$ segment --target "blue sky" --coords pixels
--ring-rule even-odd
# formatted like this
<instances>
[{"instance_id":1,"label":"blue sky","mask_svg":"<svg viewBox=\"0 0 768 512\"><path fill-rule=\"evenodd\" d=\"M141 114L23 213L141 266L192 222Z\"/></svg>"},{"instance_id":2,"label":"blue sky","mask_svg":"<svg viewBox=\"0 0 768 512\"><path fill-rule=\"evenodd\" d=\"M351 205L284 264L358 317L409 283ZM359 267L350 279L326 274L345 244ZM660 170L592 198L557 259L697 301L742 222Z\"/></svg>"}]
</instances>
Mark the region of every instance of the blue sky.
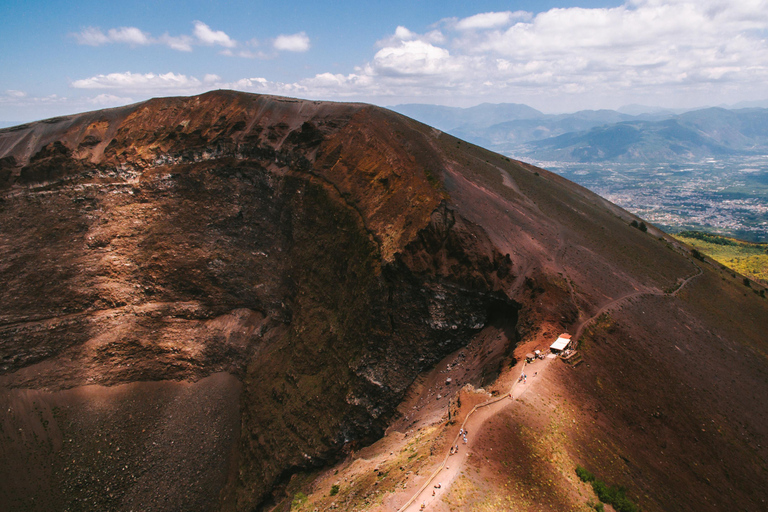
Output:
<instances>
[{"instance_id":1,"label":"blue sky","mask_svg":"<svg viewBox=\"0 0 768 512\"><path fill-rule=\"evenodd\" d=\"M0 1L0 121L24 121L135 102L155 96L188 95L218 88L341 101L363 101L384 105L413 102L468 106L484 102L525 103L548 112L568 112L586 108L616 108L633 102L675 108L768 100L768 0L492 1L349 1L323 2L199 1Z\"/></svg>"}]
</instances>

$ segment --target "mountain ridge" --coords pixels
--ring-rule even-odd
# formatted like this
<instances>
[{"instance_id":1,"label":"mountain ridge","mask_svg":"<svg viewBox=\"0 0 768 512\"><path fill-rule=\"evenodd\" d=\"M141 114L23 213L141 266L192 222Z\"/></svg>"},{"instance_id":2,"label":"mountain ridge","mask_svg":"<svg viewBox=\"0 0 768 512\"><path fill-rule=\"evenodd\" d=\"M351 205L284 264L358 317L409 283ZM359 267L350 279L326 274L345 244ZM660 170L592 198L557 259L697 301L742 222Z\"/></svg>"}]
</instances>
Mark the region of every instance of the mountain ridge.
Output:
<instances>
[{"instance_id":1,"label":"mountain ridge","mask_svg":"<svg viewBox=\"0 0 768 512\"><path fill-rule=\"evenodd\" d=\"M677 163L693 161L725 154L750 155L765 151L768 145L765 129L768 110L760 108L727 109L722 107L711 107L680 112L671 110L632 113L612 110L587 110L566 114L543 114L524 116L512 116L502 121L505 105L520 106L516 104L498 104L496 113L484 122L475 118L470 109L453 108L448 119L429 113L436 109L426 105L396 105L393 110L412 116L481 146L510 155L542 161L587 162L615 161L620 162L645 162L649 160ZM637 133L629 141L624 135L628 128ZM439 107L440 112L449 107Z\"/></svg>"}]
</instances>

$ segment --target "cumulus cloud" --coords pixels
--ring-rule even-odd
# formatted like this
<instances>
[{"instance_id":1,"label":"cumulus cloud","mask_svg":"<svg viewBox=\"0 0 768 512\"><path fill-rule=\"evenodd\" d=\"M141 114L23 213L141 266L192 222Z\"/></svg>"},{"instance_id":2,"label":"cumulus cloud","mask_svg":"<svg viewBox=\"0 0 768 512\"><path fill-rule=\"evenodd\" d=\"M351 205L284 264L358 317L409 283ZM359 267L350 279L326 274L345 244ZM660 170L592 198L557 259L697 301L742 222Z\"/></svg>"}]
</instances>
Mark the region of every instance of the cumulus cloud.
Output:
<instances>
[{"instance_id":1,"label":"cumulus cloud","mask_svg":"<svg viewBox=\"0 0 768 512\"><path fill-rule=\"evenodd\" d=\"M281 51L304 52L310 49L310 38L303 32L290 35L280 35L274 40L273 45L274 49Z\"/></svg>"},{"instance_id":2,"label":"cumulus cloud","mask_svg":"<svg viewBox=\"0 0 768 512\"><path fill-rule=\"evenodd\" d=\"M381 48L385 48L399 45L403 41L410 41L417 40L431 44L441 44L445 42L446 38L440 30L433 30L424 34L419 34L410 30L403 26L398 26L393 34L376 42L376 47Z\"/></svg>"},{"instance_id":3,"label":"cumulus cloud","mask_svg":"<svg viewBox=\"0 0 768 512\"><path fill-rule=\"evenodd\" d=\"M460 20L456 22L454 27L458 30L489 29L508 25L514 18L530 18L530 13L522 11L512 12L508 10L503 12L489 12L477 14Z\"/></svg>"},{"instance_id":4,"label":"cumulus cloud","mask_svg":"<svg viewBox=\"0 0 768 512\"><path fill-rule=\"evenodd\" d=\"M147 34L135 27L123 27L116 29L110 29L108 32L108 37L112 42L129 44L130 45L144 45L148 44L152 41Z\"/></svg>"},{"instance_id":5,"label":"cumulus cloud","mask_svg":"<svg viewBox=\"0 0 768 512\"><path fill-rule=\"evenodd\" d=\"M78 33L72 34L79 44L93 46L98 46L109 43L111 42L107 36L99 29L95 27L88 27Z\"/></svg>"},{"instance_id":6,"label":"cumulus cloud","mask_svg":"<svg viewBox=\"0 0 768 512\"><path fill-rule=\"evenodd\" d=\"M391 91L430 96L448 82L456 95L471 94L477 101L489 94L502 101L510 97L517 101L556 96L562 97L591 96L595 104L610 96L619 102L643 98L654 101L660 98L682 97L689 101L712 101L714 95L726 102L740 91L754 94L768 77L768 0L733 2L723 0L631 0L621 6L609 8L557 8L536 14L523 12L487 12L461 19L439 20L441 40L433 38L436 31L420 34L399 26L392 35L379 41L377 52L364 68L372 70L377 84L387 85ZM402 81L402 77L417 77L422 90L414 88L416 81Z\"/></svg>"},{"instance_id":7,"label":"cumulus cloud","mask_svg":"<svg viewBox=\"0 0 768 512\"><path fill-rule=\"evenodd\" d=\"M447 72L458 67L451 59L450 51L419 40L412 41L402 41L398 46L384 47L375 54L373 61L374 68L381 74L386 75L434 75Z\"/></svg>"},{"instance_id":8,"label":"cumulus cloud","mask_svg":"<svg viewBox=\"0 0 768 512\"><path fill-rule=\"evenodd\" d=\"M504 12L482 13L462 19L440 20L427 32L419 33L402 25L377 42L369 60L359 63L352 73L320 73L288 84L263 78L248 78L227 82L217 79L175 75L131 74L101 75L73 82L73 87L112 90L190 93L215 87L316 98L352 98L385 103L393 101L436 101L469 104L485 101L524 101L540 108L571 108L575 103L585 108L616 107L627 103L646 102L667 106L690 106L765 98L768 78L768 0L746 0L739 2L719 0L629 0L620 6L607 8L559 8L537 13ZM306 51L311 43L304 32L279 37L270 42L273 51ZM235 48L223 48L244 57L271 58L257 50L258 42L254 40ZM81 37L96 42L112 37L109 32L82 32Z\"/></svg>"},{"instance_id":9,"label":"cumulus cloud","mask_svg":"<svg viewBox=\"0 0 768 512\"><path fill-rule=\"evenodd\" d=\"M180 51L188 52L192 51L193 38L187 35L175 36L171 36L166 33L156 39L157 43L165 45L175 50Z\"/></svg>"},{"instance_id":10,"label":"cumulus cloud","mask_svg":"<svg viewBox=\"0 0 768 512\"><path fill-rule=\"evenodd\" d=\"M131 46L139 46L155 44L165 45L174 50L187 52L192 51L194 45L219 46L226 48L233 48L238 45L237 41L233 40L223 31L211 29L208 25L200 21L195 21L192 35L184 35L172 36L166 33L156 38L136 27L123 27L110 29L105 33L98 27L88 27L79 32L72 35L79 44L93 46L100 46L108 44L127 44Z\"/></svg>"},{"instance_id":11,"label":"cumulus cloud","mask_svg":"<svg viewBox=\"0 0 768 512\"><path fill-rule=\"evenodd\" d=\"M106 34L96 27L89 27L74 35L79 44L94 46L99 46L111 43L119 43L128 44L133 46L150 44L152 40L149 35L134 27L124 27L109 29Z\"/></svg>"},{"instance_id":12,"label":"cumulus cloud","mask_svg":"<svg viewBox=\"0 0 768 512\"><path fill-rule=\"evenodd\" d=\"M208 25L200 21L194 21L194 34L200 43L207 45L218 45L227 48L233 48L238 44L233 40L224 32L219 30L217 31L212 30Z\"/></svg>"},{"instance_id":13,"label":"cumulus cloud","mask_svg":"<svg viewBox=\"0 0 768 512\"><path fill-rule=\"evenodd\" d=\"M77 89L102 89L132 92L144 92L153 93L157 92L192 93L200 91L204 85L199 79L182 74L170 73L160 74L148 73L144 74L138 73L125 72L121 73L101 74L89 78L72 81L71 86Z\"/></svg>"},{"instance_id":14,"label":"cumulus cloud","mask_svg":"<svg viewBox=\"0 0 768 512\"><path fill-rule=\"evenodd\" d=\"M207 24L198 20L193 22L193 29L192 34L171 35L167 32L157 37L142 31L136 27L123 27L110 29L105 32L97 27L89 27L71 35L80 45L99 46L110 44L126 44L132 46L157 45L163 45L178 51L189 52L193 50L194 46L217 46L223 48L219 53L226 56L239 56L245 58L254 58L265 59L275 57L279 51L294 52L306 52L311 48L310 39L305 32L279 35L270 42L273 50L271 55L260 50L256 51L251 49L261 45L256 38L240 43L221 30L214 30Z\"/></svg>"}]
</instances>

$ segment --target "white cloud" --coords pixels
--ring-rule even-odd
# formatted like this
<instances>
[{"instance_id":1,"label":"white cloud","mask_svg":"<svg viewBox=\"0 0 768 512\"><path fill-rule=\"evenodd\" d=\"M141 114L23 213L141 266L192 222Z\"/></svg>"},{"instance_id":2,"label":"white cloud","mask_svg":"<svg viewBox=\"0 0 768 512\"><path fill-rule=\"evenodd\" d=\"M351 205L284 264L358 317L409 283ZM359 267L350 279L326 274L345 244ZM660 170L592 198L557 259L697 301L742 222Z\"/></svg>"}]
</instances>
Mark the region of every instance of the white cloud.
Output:
<instances>
[{"instance_id":1,"label":"white cloud","mask_svg":"<svg viewBox=\"0 0 768 512\"><path fill-rule=\"evenodd\" d=\"M117 106L129 104L135 101L129 97L122 97L110 94L100 94L96 96L91 98L86 98L86 102L102 107Z\"/></svg>"},{"instance_id":2,"label":"white cloud","mask_svg":"<svg viewBox=\"0 0 768 512\"><path fill-rule=\"evenodd\" d=\"M158 37L154 37L147 33L135 27L123 27L110 29L105 33L98 27L88 27L79 32L72 35L79 44L93 46L100 46L108 44L127 44L131 46L139 46L155 44L165 45L174 50L187 52L192 51L194 44L210 46L221 46L225 48L234 48L239 44L222 31L214 31L206 24L200 21L194 21L193 35L184 35L172 36L166 33Z\"/></svg>"},{"instance_id":3,"label":"white cloud","mask_svg":"<svg viewBox=\"0 0 768 512\"><path fill-rule=\"evenodd\" d=\"M261 51L253 51L248 49L239 51L237 55L244 58L255 59L268 59L273 57Z\"/></svg>"},{"instance_id":4,"label":"white cloud","mask_svg":"<svg viewBox=\"0 0 768 512\"><path fill-rule=\"evenodd\" d=\"M377 40L376 47L383 48L395 46L399 45L403 41L410 41L417 40L432 44L441 44L445 42L446 38L440 30L433 30L424 34L419 34L414 32L403 26L398 26L396 29L394 34L378 41Z\"/></svg>"},{"instance_id":5,"label":"white cloud","mask_svg":"<svg viewBox=\"0 0 768 512\"><path fill-rule=\"evenodd\" d=\"M194 21L194 35L202 44L209 45L218 45L227 48L233 48L237 46L236 41L232 40L225 32L212 30L208 25L200 21Z\"/></svg>"},{"instance_id":6,"label":"white cloud","mask_svg":"<svg viewBox=\"0 0 768 512\"><path fill-rule=\"evenodd\" d=\"M459 68L451 60L449 51L425 42L418 40L414 41L403 41L397 46L383 48L376 53L373 60L373 66L380 73L386 75L433 75Z\"/></svg>"},{"instance_id":7,"label":"white cloud","mask_svg":"<svg viewBox=\"0 0 768 512\"><path fill-rule=\"evenodd\" d=\"M94 27L87 27L79 33L73 34L78 43L83 45L98 46L111 42L107 36L99 29Z\"/></svg>"},{"instance_id":8,"label":"white cloud","mask_svg":"<svg viewBox=\"0 0 768 512\"><path fill-rule=\"evenodd\" d=\"M157 43L165 45L175 50L180 51L188 52L192 51L193 38L187 35L175 36L171 36L166 33L156 39Z\"/></svg>"},{"instance_id":9,"label":"white cloud","mask_svg":"<svg viewBox=\"0 0 768 512\"><path fill-rule=\"evenodd\" d=\"M411 31L403 26L398 26L395 31L394 36L397 40L411 40L416 38L417 34Z\"/></svg>"},{"instance_id":10,"label":"white cloud","mask_svg":"<svg viewBox=\"0 0 768 512\"><path fill-rule=\"evenodd\" d=\"M689 102L721 102L745 99L736 95L755 94L768 79L768 0L749 0L734 2L723 0L632 0L620 6L611 8L559 8L540 13L508 12L482 13L462 19L439 20L441 40L434 38L433 33L419 34L400 26L394 34L377 42L378 49L369 64L360 67L371 72L376 87L367 90L433 98L439 90L450 86L453 97L472 96L474 101L531 101L541 105L544 97L572 98L579 96L595 105L608 100L619 104L640 99L658 102L662 98L670 102L681 98Z\"/></svg>"},{"instance_id":11,"label":"white cloud","mask_svg":"<svg viewBox=\"0 0 768 512\"><path fill-rule=\"evenodd\" d=\"M324 72L288 84L263 78L246 78L229 82L174 74L158 75L129 74L101 75L73 82L72 87L116 91L187 94L214 88L230 88L254 92L317 98L358 99L383 103L423 101L470 105L483 101L521 101L543 109L616 107L629 103L647 103L673 107L725 103L766 98L765 85L768 81L768 0L746 0L739 2L718 0L631 0L615 8L557 8L534 15L529 13L483 13L460 20L439 20L427 33L418 33L401 25L377 43L372 56L349 73ZM231 53L250 58L275 58L277 50L301 51L309 48L309 38L303 33L273 39L274 54L268 55L256 50L256 39L241 45ZM98 42L101 33L82 33L81 37Z\"/></svg>"},{"instance_id":12,"label":"white cloud","mask_svg":"<svg viewBox=\"0 0 768 512\"><path fill-rule=\"evenodd\" d=\"M109 29L105 35L99 28L93 27L89 27L78 33L73 35L79 44L94 46L100 46L105 44L116 43L130 44L131 46L151 44L153 41L148 34L135 27L124 27Z\"/></svg>"},{"instance_id":13,"label":"white cloud","mask_svg":"<svg viewBox=\"0 0 768 512\"><path fill-rule=\"evenodd\" d=\"M276 50L296 52L304 52L310 49L310 41L308 36L303 32L290 35L280 35L273 41L273 46Z\"/></svg>"},{"instance_id":14,"label":"white cloud","mask_svg":"<svg viewBox=\"0 0 768 512\"><path fill-rule=\"evenodd\" d=\"M117 29L110 29L108 32L108 39L112 42L129 44L130 45L145 45L150 44L151 40L149 36L136 27L121 27Z\"/></svg>"},{"instance_id":15,"label":"white cloud","mask_svg":"<svg viewBox=\"0 0 768 512\"><path fill-rule=\"evenodd\" d=\"M502 12L489 12L477 14L460 20L455 24L455 28L459 30L487 29L499 27L507 25L515 18L528 18L531 14L521 11L515 12L507 11Z\"/></svg>"},{"instance_id":16,"label":"white cloud","mask_svg":"<svg viewBox=\"0 0 768 512\"><path fill-rule=\"evenodd\" d=\"M55 94L44 96L31 96L24 92L12 90L8 90L4 95L0 95L0 105L5 106L23 106L23 107L35 105L49 105L65 103L68 99Z\"/></svg>"},{"instance_id":17,"label":"white cloud","mask_svg":"<svg viewBox=\"0 0 768 512\"><path fill-rule=\"evenodd\" d=\"M171 72L163 74L146 73L145 74L127 72L121 73L102 74L72 82L71 87L78 89L101 89L132 92L154 93L159 92L173 93L198 92L202 89L202 82L197 78Z\"/></svg>"}]
</instances>

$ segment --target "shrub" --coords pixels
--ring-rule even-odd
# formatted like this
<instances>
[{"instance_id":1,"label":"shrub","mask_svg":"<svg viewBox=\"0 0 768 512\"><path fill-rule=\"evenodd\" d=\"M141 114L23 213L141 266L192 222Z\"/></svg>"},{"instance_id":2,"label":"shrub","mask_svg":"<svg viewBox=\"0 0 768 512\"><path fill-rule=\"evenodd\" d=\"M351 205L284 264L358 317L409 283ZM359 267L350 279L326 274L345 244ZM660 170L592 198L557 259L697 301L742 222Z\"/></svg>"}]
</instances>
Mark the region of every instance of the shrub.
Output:
<instances>
[{"instance_id":1,"label":"shrub","mask_svg":"<svg viewBox=\"0 0 768 512\"><path fill-rule=\"evenodd\" d=\"M743 277L743 282L744 286L749 287L751 287L751 284L749 279L745 277L744 279Z\"/></svg>"},{"instance_id":2,"label":"shrub","mask_svg":"<svg viewBox=\"0 0 768 512\"><path fill-rule=\"evenodd\" d=\"M581 466L576 466L576 472L577 476L584 482L591 482L595 480L595 476L590 472Z\"/></svg>"},{"instance_id":3,"label":"shrub","mask_svg":"<svg viewBox=\"0 0 768 512\"><path fill-rule=\"evenodd\" d=\"M592 484L593 489L601 502L610 504L618 512L639 512L639 507L626 497L626 490L622 487L610 486L599 480L594 480Z\"/></svg>"},{"instance_id":4,"label":"shrub","mask_svg":"<svg viewBox=\"0 0 768 512\"><path fill-rule=\"evenodd\" d=\"M691 252L692 257L701 261L704 261L704 256L701 252L696 249L692 249Z\"/></svg>"},{"instance_id":5,"label":"shrub","mask_svg":"<svg viewBox=\"0 0 768 512\"><path fill-rule=\"evenodd\" d=\"M576 466L576 475L584 482L591 482L593 490L601 503L596 505L588 504L598 511L603 512L604 508L602 503L609 503L618 512L639 512L639 507L626 496L626 488L619 486L611 486L602 481L597 479L591 472L581 466Z\"/></svg>"},{"instance_id":6,"label":"shrub","mask_svg":"<svg viewBox=\"0 0 768 512\"><path fill-rule=\"evenodd\" d=\"M335 496L339 491L339 485L335 484L331 487L329 494L331 496Z\"/></svg>"},{"instance_id":7,"label":"shrub","mask_svg":"<svg viewBox=\"0 0 768 512\"><path fill-rule=\"evenodd\" d=\"M638 222L636 220L632 220L630 224L630 226L635 227L633 228L638 228L639 226Z\"/></svg>"},{"instance_id":8,"label":"shrub","mask_svg":"<svg viewBox=\"0 0 768 512\"><path fill-rule=\"evenodd\" d=\"M307 495L302 492L297 492L294 496L291 506L292 509L300 507L308 501L308 499Z\"/></svg>"},{"instance_id":9,"label":"shrub","mask_svg":"<svg viewBox=\"0 0 768 512\"><path fill-rule=\"evenodd\" d=\"M639 229L643 232L647 232L647 227L645 223L641 221L639 225Z\"/></svg>"}]
</instances>

